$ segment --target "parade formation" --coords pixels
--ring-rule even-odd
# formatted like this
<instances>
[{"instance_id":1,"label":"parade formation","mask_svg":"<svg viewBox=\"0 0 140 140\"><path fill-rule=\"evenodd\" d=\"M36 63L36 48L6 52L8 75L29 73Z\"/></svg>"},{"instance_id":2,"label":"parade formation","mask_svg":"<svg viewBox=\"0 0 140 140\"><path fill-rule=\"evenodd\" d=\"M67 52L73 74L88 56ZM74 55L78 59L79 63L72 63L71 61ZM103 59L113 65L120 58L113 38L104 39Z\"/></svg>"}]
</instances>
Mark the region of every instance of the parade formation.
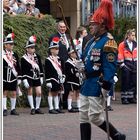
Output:
<instances>
[{"instance_id":1,"label":"parade formation","mask_svg":"<svg viewBox=\"0 0 140 140\"><path fill-rule=\"evenodd\" d=\"M46 58L44 64L41 60L41 56L36 51L36 41L38 38L34 35L29 36L24 47L24 53L20 59L17 54L12 49L16 47L14 43L15 35L14 33L7 34L3 42L4 47L3 52L3 116L8 116L7 101L8 92L10 95L10 115L20 116L16 108L17 90L22 83L27 93L27 99L29 103L31 115L42 114L40 118L44 113L41 108L42 86L44 83L48 91L47 95L48 111L49 114L65 114L64 108L69 113L74 113L79 112L79 116L80 134L81 140L91 140L92 124L96 126L107 133L108 140L126 140L127 138L126 134L121 133L110 121L108 118L108 111L113 111L113 109L110 102L114 95L114 87L118 80L119 80L117 72L119 69L121 72L121 103L124 104L137 103L137 85L136 81L137 75L137 50L136 33L135 29L130 29L126 32L125 39L118 45L110 32L114 27L113 5L111 0L102 0L99 6L90 18L88 27L89 31L81 25L77 30L76 38L71 43L71 35L66 33L67 28L65 20L58 21L56 26L57 32L50 36L48 43L48 55ZM72 105L74 100L76 102L76 106ZM35 97L33 97L33 89L35 92ZM106 116L104 118L104 111L106 112Z\"/></svg>"}]
</instances>

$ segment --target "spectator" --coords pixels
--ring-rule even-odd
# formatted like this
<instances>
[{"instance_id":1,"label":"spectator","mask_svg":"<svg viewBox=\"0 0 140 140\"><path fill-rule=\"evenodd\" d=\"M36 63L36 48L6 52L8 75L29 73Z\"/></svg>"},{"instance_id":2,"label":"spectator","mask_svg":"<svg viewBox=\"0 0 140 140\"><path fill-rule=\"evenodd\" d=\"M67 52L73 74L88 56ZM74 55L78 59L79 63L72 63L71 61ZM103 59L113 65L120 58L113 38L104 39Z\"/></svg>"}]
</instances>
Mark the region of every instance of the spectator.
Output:
<instances>
[{"instance_id":1,"label":"spectator","mask_svg":"<svg viewBox=\"0 0 140 140\"><path fill-rule=\"evenodd\" d=\"M23 0L17 0L18 9L17 10L17 14L25 14L26 12L26 8L27 10L26 5L28 3L21 1Z\"/></svg>"},{"instance_id":2,"label":"spectator","mask_svg":"<svg viewBox=\"0 0 140 140\"><path fill-rule=\"evenodd\" d=\"M79 28L77 29L75 38L77 39L75 40L79 42L76 44L76 46L79 58L81 58L82 52L82 45L83 39L86 35L87 37L87 31L85 27L79 26L81 27L77 27Z\"/></svg>"},{"instance_id":3,"label":"spectator","mask_svg":"<svg viewBox=\"0 0 140 140\"><path fill-rule=\"evenodd\" d=\"M26 4L26 9L27 7L26 12L26 13L24 14L29 15L37 17L40 17L40 13L39 9L35 7L35 1L33 0L31 1Z\"/></svg>"},{"instance_id":4,"label":"spectator","mask_svg":"<svg viewBox=\"0 0 140 140\"><path fill-rule=\"evenodd\" d=\"M122 104L136 103L136 99L137 91L136 93L137 88L136 84L137 78L137 44L135 40L135 30L133 29L129 29L128 31L127 29L126 35L124 41L119 44L118 53L118 63L121 69L121 96Z\"/></svg>"},{"instance_id":5,"label":"spectator","mask_svg":"<svg viewBox=\"0 0 140 140\"><path fill-rule=\"evenodd\" d=\"M7 14L6 13L13 15L17 15L16 14L10 4L9 0L3 0L3 14Z\"/></svg>"},{"instance_id":6,"label":"spectator","mask_svg":"<svg viewBox=\"0 0 140 140\"><path fill-rule=\"evenodd\" d=\"M31 36L27 42L25 48L26 49L26 53L22 56L21 61L21 67L23 79L23 83L25 87L27 90L28 95L28 99L31 109L31 115L40 114L45 114L41 111L40 107L41 99L41 86L43 83L43 69L40 57L35 51L36 42L36 38L35 36ZM36 96L36 107L34 107L33 92L33 87L35 88Z\"/></svg>"}]
</instances>

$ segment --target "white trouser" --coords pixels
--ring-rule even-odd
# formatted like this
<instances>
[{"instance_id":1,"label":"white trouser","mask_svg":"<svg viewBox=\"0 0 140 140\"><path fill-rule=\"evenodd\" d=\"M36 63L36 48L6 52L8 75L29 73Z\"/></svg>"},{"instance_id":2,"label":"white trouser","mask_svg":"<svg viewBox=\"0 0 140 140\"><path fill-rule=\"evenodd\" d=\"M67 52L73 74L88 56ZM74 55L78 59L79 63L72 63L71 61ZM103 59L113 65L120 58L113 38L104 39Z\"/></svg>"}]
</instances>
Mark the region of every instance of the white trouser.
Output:
<instances>
[{"instance_id":1,"label":"white trouser","mask_svg":"<svg viewBox=\"0 0 140 140\"><path fill-rule=\"evenodd\" d=\"M80 94L80 123L87 123L91 122L97 126L101 125L104 121L103 110L103 101L104 103L103 97L98 97L88 96L84 96Z\"/></svg>"}]
</instances>

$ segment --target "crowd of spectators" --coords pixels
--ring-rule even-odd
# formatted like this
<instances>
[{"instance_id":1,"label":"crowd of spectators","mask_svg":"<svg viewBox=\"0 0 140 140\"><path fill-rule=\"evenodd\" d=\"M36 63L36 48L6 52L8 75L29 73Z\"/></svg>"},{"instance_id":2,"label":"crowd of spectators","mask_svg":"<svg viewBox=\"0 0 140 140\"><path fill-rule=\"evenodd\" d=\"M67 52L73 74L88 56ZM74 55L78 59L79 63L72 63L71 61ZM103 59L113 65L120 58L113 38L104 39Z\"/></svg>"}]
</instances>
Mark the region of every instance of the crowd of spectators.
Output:
<instances>
[{"instance_id":1,"label":"crowd of spectators","mask_svg":"<svg viewBox=\"0 0 140 140\"><path fill-rule=\"evenodd\" d=\"M40 17L40 13L39 9L35 7L35 0L3 0L3 14L7 14L6 13L13 15L22 14L30 16Z\"/></svg>"}]
</instances>

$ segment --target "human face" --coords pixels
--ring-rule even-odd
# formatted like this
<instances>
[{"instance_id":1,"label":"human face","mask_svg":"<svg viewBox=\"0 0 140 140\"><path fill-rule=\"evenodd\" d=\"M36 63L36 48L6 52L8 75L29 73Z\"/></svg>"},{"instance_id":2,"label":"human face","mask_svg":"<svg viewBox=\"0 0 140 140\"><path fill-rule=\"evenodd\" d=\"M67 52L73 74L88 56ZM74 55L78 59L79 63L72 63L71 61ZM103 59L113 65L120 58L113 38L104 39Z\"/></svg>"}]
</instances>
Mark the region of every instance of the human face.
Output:
<instances>
[{"instance_id":1,"label":"human face","mask_svg":"<svg viewBox=\"0 0 140 140\"><path fill-rule=\"evenodd\" d=\"M132 32L132 33L128 35L128 40L130 41L134 41L136 39L135 32Z\"/></svg>"},{"instance_id":2,"label":"human face","mask_svg":"<svg viewBox=\"0 0 140 140\"><path fill-rule=\"evenodd\" d=\"M31 46L26 49L27 51L27 53L32 54L34 54L35 50L35 46Z\"/></svg>"},{"instance_id":3,"label":"human face","mask_svg":"<svg viewBox=\"0 0 140 140\"><path fill-rule=\"evenodd\" d=\"M77 58L77 56L75 52L73 52L70 54L70 58L71 57L75 59Z\"/></svg>"},{"instance_id":4,"label":"human face","mask_svg":"<svg viewBox=\"0 0 140 140\"><path fill-rule=\"evenodd\" d=\"M83 30L82 33L82 37L88 36L87 35L87 30Z\"/></svg>"},{"instance_id":5,"label":"human face","mask_svg":"<svg viewBox=\"0 0 140 140\"><path fill-rule=\"evenodd\" d=\"M3 0L3 7L8 7L9 5L9 0Z\"/></svg>"},{"instance_id":6,"label":"human face","mask_svg":"<svg viewBox=\"0 0 140 140\"><path fill-rule=\"evenodd\" d=\"M12 51L13 49L14 44L12 43L8 44L5 44L5 49L8 51Z\"/></svg>"},{"instance_id":7,"label":"human face","mask_svg":"<svg viewBox=\"0 0 140 140\"><path fill-rule=\"evenodd\" d=\"M66 31L67 30L66 27L65 23L61 22L58 24L58 31L62 34L64 34Z\"/></svg>"},{"instance_id":8,"label":"human face","mask_svg":"<svg viewBox=\"0 0 140 140\"><path fill-rule=\"evenodd\" d=\"M55 48L51 48L50 51L52 55L57 56L59 52L59 48L57 47Z\"/></svg>"},{"instance_id":9,"label":"human face","mask_svg":"<svg viewBox=\"0 0 140 140\"><path fill-rule=\"evenodd\" d=\"M93 36L98 36L98 35L100 31L100 27L101 25L99 23L95 22L91 22L89 26L90 32Z\"/></svg>"}]
</instances>

